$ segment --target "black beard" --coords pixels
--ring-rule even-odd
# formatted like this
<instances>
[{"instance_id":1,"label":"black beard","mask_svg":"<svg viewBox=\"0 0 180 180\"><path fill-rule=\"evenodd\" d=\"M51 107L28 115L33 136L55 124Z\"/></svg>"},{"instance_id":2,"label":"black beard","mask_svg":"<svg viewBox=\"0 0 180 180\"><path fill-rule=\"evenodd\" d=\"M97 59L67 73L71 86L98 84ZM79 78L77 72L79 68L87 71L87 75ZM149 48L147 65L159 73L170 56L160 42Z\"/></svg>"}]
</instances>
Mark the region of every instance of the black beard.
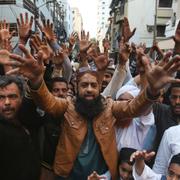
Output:
<instances>
[{"instance_id":1,"label":"black beard","mask_svg":"<svg viewBox=\"0 0 180 180\"><path fill-rule=\"evenodd\" d=\"M92 100L86 100L85 98L79 97L79 96L78 94L75 102L75 110L81 115L85 118L92 120L95 117L100 113L103 111L104 107L102 101L102 96L100 95L94 99Z\"/></svg>"}]
</instances>

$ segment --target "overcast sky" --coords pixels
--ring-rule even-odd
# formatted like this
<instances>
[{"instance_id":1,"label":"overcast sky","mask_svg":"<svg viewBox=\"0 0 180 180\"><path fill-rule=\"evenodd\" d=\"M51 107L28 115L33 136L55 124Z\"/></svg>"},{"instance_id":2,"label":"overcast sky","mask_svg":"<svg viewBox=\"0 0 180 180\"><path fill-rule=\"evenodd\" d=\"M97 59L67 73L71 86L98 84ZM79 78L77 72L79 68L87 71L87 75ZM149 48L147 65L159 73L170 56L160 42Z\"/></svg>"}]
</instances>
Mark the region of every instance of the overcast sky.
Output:
<instances>
[{"instance_id":1,"label":"overcast sky","mask_svg":"<svg viewBox=\"0 0 180 180\"><path fill-rule=\"evenodd\" d=\"M69 3L71 7L75 7L79 8L81 15L82 13L83 23L84 27L83 27L85 30L90 32L90 36L91 38L96 36L97 17L97 0L69 0Z\"/></svg>"}]
</instances>

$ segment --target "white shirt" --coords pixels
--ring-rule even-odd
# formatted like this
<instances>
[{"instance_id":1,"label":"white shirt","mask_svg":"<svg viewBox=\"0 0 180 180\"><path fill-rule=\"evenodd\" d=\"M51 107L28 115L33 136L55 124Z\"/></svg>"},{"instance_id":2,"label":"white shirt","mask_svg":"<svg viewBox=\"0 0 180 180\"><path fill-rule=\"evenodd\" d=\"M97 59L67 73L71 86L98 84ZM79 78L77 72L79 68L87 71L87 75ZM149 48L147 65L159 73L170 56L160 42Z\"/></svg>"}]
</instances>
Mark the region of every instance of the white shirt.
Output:
<instances>
[{"instance_id":1,"label":"white shirt","mask_svg":"<svg viewBox=\"0 0 180 180\"><path fill-rule=\"evenodd\" d=\"M145 138L150 127L151 126L154 124L154 116L153 112L150 112L149 114L145 116L141 116L137 118L134 118L131 123L127 128L116 128L116 139L118 151L120 152L121 148L125 147L132 148L139 150L142 150L143 146L144 138Z\"/></svg>"},{"instance_id":2,"label":"white shirt","mask_svg":"<svg viewBox=\"0 0 180 180\"><path fill-rule=\"evenodd\" d=\"M153 170L146 165L145 165L144 169L141 175L140 176L136 173L135 166L133 166L133 176L135 180L161 180L162 175L161 174L157 174L154 172L153 171Z\"/></svg>"},{"instance_id":3,"label":"white shirt","mask_svg":"<svg viewBox=\"0 0 180 180\"><path fill-rule=\"evenodd\" d=\"M165 131L160 144L155 161L155 163L153 167L153 169L156 173L165 175L167 174L168 166L169 163L172 157L173 156L179 153L180 153L180 125L175 126L171 127Z\"/></svg>"}]
</instances>

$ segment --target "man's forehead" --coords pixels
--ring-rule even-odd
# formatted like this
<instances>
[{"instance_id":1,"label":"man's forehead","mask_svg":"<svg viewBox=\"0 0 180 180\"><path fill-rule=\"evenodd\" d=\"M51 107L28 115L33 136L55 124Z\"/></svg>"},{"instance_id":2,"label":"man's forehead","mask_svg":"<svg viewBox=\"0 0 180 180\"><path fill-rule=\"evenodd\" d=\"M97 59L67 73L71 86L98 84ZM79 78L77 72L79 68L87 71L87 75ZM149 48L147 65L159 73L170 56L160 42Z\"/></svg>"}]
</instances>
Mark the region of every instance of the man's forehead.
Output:
<instances>
[{"instance_id":1,"label":"man's forehead","mask_svg":"<svg viewBox=\"0 0 180 180\"><path fill-rule=\"evenodd\" d=\"M96 76L89 73L86 73L80 77L79 82L98 82L98 80Z\"/></svg>"},{"instance_id":2,"label":"man's forehead","mask_svg":"<svg viewBox=\"0 0 180 180\"><path fill-rule=\"evenodd\" d=\"M180 87L173 87L171 90L171 95L172 93L176 93L180 94Z\"/></svg>"}]
</instances>

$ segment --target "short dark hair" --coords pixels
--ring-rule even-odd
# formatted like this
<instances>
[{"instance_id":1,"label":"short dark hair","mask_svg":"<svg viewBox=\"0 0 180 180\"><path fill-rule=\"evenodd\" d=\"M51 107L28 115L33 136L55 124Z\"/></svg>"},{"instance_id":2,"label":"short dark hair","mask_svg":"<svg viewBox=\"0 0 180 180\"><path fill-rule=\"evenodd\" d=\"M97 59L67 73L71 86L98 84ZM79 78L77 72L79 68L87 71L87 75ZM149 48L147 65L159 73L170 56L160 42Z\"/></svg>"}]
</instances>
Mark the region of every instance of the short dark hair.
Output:
<instances>
[{"instance_id":1,"label":"short dark hair","mask_svg":"<svg viewBox=\"0 0 180 180\"><path fill-rule=\"evenodd\" d=\"M180 83L172 83L170 87L170 95L172 90L174 88L180 88Z\"/></svg>"},{"instance_id":2,"label":"short dark hair","mask_svg":"<svg viewBox=\"0 0 180 180\"><path fill-rule=\"evenodd\" d=\"M55 78L51 78L47 83L48 88L51 93L53 86L55 82L62 82L66 84L68 88L68 83L65 79L64 77L53 77Z\"/></svg>"},{"instance_id":3,"label":"short dark hair","mask_svg":"<svg viewBox=\"0 0 180 180\"><path fill-rule=\"evenodd\" d=\"M180 165L180 153L178 154L177 154L172 157L170 162L169 165L173 163L176 164Z\"/></svg>"},{"instance_id":4,"label":"short dark hair","mask_svg":"<svg viewBox=\"0 0 180 180\"><path fill-rule=\"evenodd\" d=\"M124 162L126 162L130 165L132 165L131 161L130 163L130 158L132 154L133 153L137 151L137 150L133 148L129 148L125 147L121 149L119 153L119 163L117 164L120 164Z\"/></svg>"},{"instance_id":5,"label":"short dark hair","mask_svg":"<svg viewBox=\"0 0 180 180\"><path fill-rule=\"evenodd\" d=\"M25 92L24 88L25 82L23 78L19 76L5 75L1 76L0 77L0 88L3 88L13 83L15 83L17 86L20 92L20 94L23 98Z\"/></svg>"}]
</instances>

